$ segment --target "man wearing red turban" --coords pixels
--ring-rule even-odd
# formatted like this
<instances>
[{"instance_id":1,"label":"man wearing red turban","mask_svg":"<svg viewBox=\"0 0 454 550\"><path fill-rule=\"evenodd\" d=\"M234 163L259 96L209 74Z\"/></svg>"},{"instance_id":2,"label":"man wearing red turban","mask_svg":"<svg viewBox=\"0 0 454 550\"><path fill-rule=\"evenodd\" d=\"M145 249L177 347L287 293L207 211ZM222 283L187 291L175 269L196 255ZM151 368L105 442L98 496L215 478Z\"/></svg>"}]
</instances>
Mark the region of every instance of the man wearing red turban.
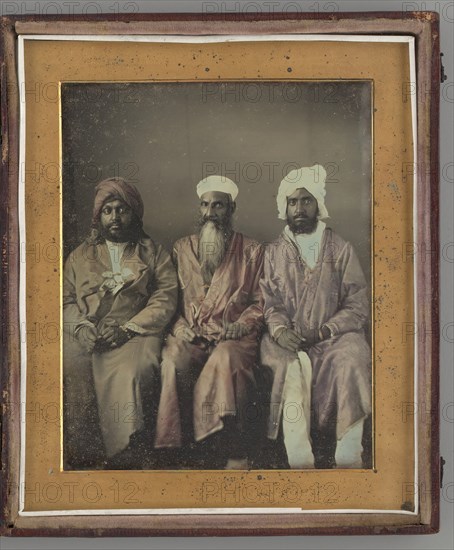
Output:
<instances>
[{"instance_id":1,"label":"man wearing red turban","mask_svg":"<svg viewBox=\"0 0 454 550\"><path fill-rule=\"evenodd\" d=\"M96 426L90 418L90 396L94 386L107 468L143 468L144 450L152 447L155 411L159 397L159 367L162 336L176 310L177 294L177 278L169 254L144 233L142 226L143 204L141 196L135 186L121 178L103 180L96 188L91 233L88 239L70 254L65 264L63 299L63 311L66 336L64 348L64 389L65 409L74 408L71 415L66 414L65 441L65 461L69 469L94 466L90 451L83 443L91 438L94 443ZM94 427L92 435L88 426Z\"/></svg>"}]
</instances>

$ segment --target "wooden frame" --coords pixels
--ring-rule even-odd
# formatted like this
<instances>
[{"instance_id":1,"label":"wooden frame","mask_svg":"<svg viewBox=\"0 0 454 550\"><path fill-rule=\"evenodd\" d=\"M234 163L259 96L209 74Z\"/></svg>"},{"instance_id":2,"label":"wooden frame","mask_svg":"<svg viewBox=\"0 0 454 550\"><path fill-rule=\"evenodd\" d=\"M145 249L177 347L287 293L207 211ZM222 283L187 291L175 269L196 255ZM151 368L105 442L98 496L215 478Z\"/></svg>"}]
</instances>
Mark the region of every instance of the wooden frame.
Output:
<instances>
[{"instance_id":1,"label":"wooden frame","mask_svg":"<svg viewBox=\"0 0 454 550\"><path fill-rule=\"evenodd\" d=\"M220 16L177 16L139 15L120 19L106 16L86 18L22 17L2 18L1 100L2 118L2 185L1 216L3 247L2 297L3 361L1 366L3 418L2 427L2 453L1 530L7 535L138 535L180 535L325 534L432 533L438 530L439 502L438 353L438 106L440 74L438 19L435 13L419 12L406 14L382 13L336 14L335 18L324 14ZM20 282L25 282L21 252L24 240L19 233L24 196L20 196L18 183L22 169L19 158L20 146L21 91L18 85L18 44L22 36L41 35L254 35L339 34L346 35L407 36L415 39L415 65L416 83L407 78L404 103L412 95L417 115L415 158L409 180L416 176L415 197L411 190L405 197L414 201L417 210L411 209L409 220L405 219L406 206L400 206L408 231L406 235L412 235L411 225L415 224L414 238L402 242L413 247L404 253L405 259L414 258L414 272L405 260L396 270L406 279L415 277L414 308L412 342L415 350L417 393L408 401L415 424L416 438L414 448L418 477L408 482L414 490L408 490L415 498L414 515L401 515L387 511L348 512L313 509L310 514L280 513L259 513L249 510L232 514L203 512L185 513L181 511L156 515L96 514L96 509L89 515L62 514L56 518L42 509L38 516L19 514L22 484L20 463L30 451L21 447L21 432L26 411L24 400L24 382L21 378L21 336L29 331L29 326L21 327L21 307ZM402 395L412 395L412 383L408 380ZM392 162L408 163L408 159L399 157ZM384 194L376 197L381 200L389 198ZM380 464L374 471L379 476ZM209 483L217 478L206 477Z\"/></svg>"}]
</instances>

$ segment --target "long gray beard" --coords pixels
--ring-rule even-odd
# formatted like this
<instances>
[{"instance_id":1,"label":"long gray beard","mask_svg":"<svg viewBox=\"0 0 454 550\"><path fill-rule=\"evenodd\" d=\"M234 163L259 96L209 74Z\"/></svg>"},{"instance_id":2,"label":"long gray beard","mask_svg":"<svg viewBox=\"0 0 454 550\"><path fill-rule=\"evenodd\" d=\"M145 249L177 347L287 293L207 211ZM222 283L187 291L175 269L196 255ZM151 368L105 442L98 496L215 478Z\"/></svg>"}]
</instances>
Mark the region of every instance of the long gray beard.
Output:
<instances>
[{"instance_id":1,"label":"long gray beard","mask_svg":"<svg viewBox=\"0 0 454 550\"><path fill-rule=\"evenodd\" d=\"M208 221L201 227L199 235L198 256L201 268L203 279L205 284L209 285L217 268L219 267L224 257L228 242L228 234L226 234L225 229L219 229L213 222Z\"/></svg>"}]
</instances>

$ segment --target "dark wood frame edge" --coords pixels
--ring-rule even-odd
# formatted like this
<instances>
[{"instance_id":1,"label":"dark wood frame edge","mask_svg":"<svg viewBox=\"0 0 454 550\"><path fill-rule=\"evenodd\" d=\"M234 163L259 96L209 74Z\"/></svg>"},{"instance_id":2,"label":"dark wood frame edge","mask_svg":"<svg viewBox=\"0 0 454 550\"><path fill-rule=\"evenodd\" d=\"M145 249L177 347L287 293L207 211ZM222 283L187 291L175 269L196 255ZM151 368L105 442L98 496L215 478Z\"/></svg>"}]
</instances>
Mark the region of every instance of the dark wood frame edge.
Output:
<instances>
[{"instance_id":1,"label":"dark wood frame edge","mask_svg":"<svg viewBox=\"0 0 454 550\"><path fill-rule=\"evenodd\" d=\"M32 15L2 17L0 43L2 151L0 199L0 230L2 241L2 270L0 275L1 301L2 358L0 367L1 403L3 418L1 427L0 518L0 535L13 536L189 536L321 535L412 534L438 533L440 509L439 497L440 485L439 426L439 259L439 113L440 67L439 17L436 12L407 12L404 17L401 12L360 12L328 14L308 12L295 14L141 14L127 15L101 14L94 16L46 16ZM100 21L110 22L175 21L220 21L241 22L290 20L325 21L339 21L343 19L397 19L427 20L430 24L430 38L432 42L431 64L430 124L424 147L429 148L430 164L430 188L423 189L421 180L418 192L424 190L430 212L430 226L422 229L429 232L432 263L424 265L427 287L417 291L432 293L432 309L430 317L431 334L429 338L431 365L430 391L431 415L429 476L431 489L430 520L424 523L392 526L376 524L372 526L252 528L229 524L223 515L211 515L213 523L224 523L222 527L205 527L196 525L204 516L185 516L192 527L114 528L109 527L83 528L42 528L17 526L17 512L19 480L18 469L19 448L17 428L20 424L20 403L19 368L10 369L9 365L20 365L20 338L18 332L11 333L10 328L19 326L18 307L19 241L18 237L17 178L19 135L18 106L19 102L14 49L17 38L15 22ZM237 517L249 523L254 516L243 515ZM423 433L423 427L419 426L419 434ZM142 516L145 523L149 516ZM420 369L428 368L420 364Z\"/></svg>"}]
</instances>

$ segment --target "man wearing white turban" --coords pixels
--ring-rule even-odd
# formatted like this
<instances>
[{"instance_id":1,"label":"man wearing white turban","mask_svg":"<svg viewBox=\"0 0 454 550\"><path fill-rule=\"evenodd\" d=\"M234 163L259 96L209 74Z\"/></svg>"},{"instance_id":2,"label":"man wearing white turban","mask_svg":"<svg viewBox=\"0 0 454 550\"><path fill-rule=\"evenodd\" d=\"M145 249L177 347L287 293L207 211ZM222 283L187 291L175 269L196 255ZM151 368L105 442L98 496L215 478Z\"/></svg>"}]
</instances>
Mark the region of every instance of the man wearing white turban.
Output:
<instances>
[{"instance_id":1,"label":"man wearing white turban","mask_svg":"<svg viewBox=\"0 0 454 550\"><path fill-rule=\"evenodd\" d=\"M281 427L290 468L336 467L341 468L361 468L363 451L362 442L364 420L371 414L371 352L365 336L369 313L367 285L360 265L352 246L326 226L322 219L329 217L325 202L326 171L321 165L291 171L280 184L277 199L279 218L287 220L287 225L279 238L266 248L264 260L264 275L261 286L264 297L264 314L268 330L261 342L261 363L272 371L271 411L268 426L268 438L276 439Z\"/></svg>"},{"instance_id":2,"label":"man wearing white turban","mask_svg":"<svg viewBox=\"0 0 454 550\"><path fill-rule=\"evenodd\" d=\"M173 255L178 274L180 289L179 315L164 349L161 371L162 389L159 407L155 444L156 448L172 448L189 447L194 440L211 448L203 454L212 461L203 463L204 467L246 468L253 425L247 419L247 408L256 401L256 385L253 368L258 358L258 337L263 326L263 301L259 284L262 273L263 259L262 247L255 241L233 230L232 221L238 189L234 182L222 176L211 176L198 183L197 192L200 199L199 233L182 238L175 243ZM213 463L214 454L219 460Z\"/></svg>"}]
</instances>

